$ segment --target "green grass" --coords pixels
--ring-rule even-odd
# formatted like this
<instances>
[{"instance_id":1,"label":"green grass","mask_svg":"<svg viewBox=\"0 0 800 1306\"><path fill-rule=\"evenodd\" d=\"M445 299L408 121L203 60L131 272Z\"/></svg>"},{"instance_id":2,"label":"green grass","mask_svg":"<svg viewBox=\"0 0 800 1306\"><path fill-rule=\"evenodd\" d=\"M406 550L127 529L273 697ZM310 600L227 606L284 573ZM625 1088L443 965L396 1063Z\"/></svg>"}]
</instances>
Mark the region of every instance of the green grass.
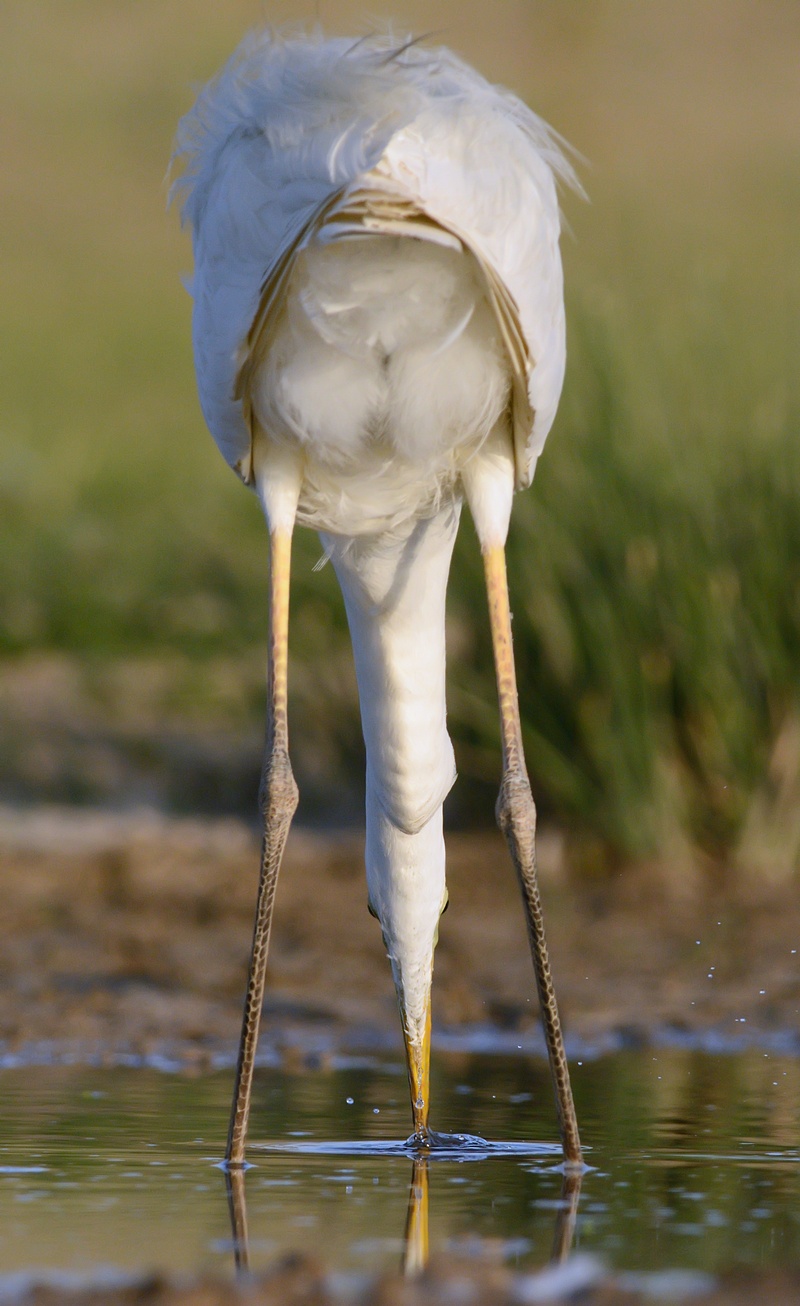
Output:
<instances>
[{"instance_id":1,"label":"green grass","mask_svg":"<svg viewBox=\"0 0 800 1306\"><path fill-rule=\"evenodd\" d=\"M741 3L725 6L726 38L714 43L719 4L631 7L611 0L587 18L580 4L543 5L536 20L535 103L593 158L583 175L593 203L566 202L577 239L565 238L570 354L564 400L532 491L517 501L509 549L515 636L528 760L541 811L567 828L588 870L626 858L703 856L719 864L739 849L757 810L768 824L799 774L798 749L785 746L800 698L800 429L796 216L800 192L796 121L788 114L785 71L800 41L796 9L771 0L772 30ZM253 14L253 6L121 6L90 0L59 8L33 2L17 9L1 55L4 115L13 125L3 172L0 250L9 291L1 304L0 649L8 659L54 649L94 662L179 655L196 664L229 654L250 665L265 636L265 539L256 504L225 468L201 425L191 372L188 302L176 275L191 262L173 215L165 215L162 180L175 121L188 102L187 83L211 71ZM301 531L294 558L293 713L312 713L319 733L329 726L334 745L327 765L354 766L355 709L348 676L343 721L336 683L347 638L331 568L311 573L320 546ZM498 734L480 565L470 525L465 522L453 570L450 722L463 775L495 782ZM486 56L502 64L503 42Z\"/></svg>"}]
</instances>

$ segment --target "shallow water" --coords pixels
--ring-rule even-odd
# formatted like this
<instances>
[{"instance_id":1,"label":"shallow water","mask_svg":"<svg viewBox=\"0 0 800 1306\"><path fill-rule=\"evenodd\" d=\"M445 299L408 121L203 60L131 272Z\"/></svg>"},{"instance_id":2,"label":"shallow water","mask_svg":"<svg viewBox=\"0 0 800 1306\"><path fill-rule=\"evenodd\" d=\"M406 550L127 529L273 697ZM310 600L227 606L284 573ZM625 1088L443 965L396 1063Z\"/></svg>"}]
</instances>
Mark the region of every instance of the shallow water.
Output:
<instances>
[{"instance_id":1,"label":"shallow water","mask_svg":"<svg viewBox=\"0 0 800 1306\"><path fill-rule=\"evenodd\" d=\"M367 1270L395 1267L403 1259L407 1221L418 1241L427 1206L431 1249L490 1256L530 1269L542 1264L571 1237L569 1202L577 1202L573 1247L596 1253L618 1269L690 1268L715 1272L738 1264L784 1266L800 1263L800 1061L755 1051L730 1056L671 1049L628 1052L573 1065L575 1096L589 1164L579 1193L563 1194L550 1087L545 1066L524 1059L441 1054L434 1059L433 1092L435 1127L519 1145L534 1139L538 1146L434 1155L416 1174L409 1208L413 1163L399 1145L410 1129L405 1076L399 1061L341 1060L332 1068L296 1075L266 1068L258 1073L252 1123L252 1168L244 1175L250 1263L255 1270L287 1248L308 1250L333 1268ZM224 1173L219 1168L226 1128L231 1073L191 1077L142 1069L96 1069L83 1067L14 1069L0 1074L0 1274L37 1267L90 1271L98 1266L233 1271L233 1247Z\"/></svg>"}]
</instances>

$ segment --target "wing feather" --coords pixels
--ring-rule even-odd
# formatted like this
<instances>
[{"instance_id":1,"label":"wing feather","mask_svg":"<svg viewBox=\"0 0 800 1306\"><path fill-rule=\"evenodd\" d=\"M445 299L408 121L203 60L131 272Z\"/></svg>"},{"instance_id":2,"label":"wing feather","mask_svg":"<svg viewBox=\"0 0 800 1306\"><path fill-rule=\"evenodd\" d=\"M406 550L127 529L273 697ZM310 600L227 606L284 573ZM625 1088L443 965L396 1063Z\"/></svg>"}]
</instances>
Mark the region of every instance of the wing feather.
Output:
<instances>
[{"instance_id":1,"label":"wing feather","mask_svg":"<svg viewBox=\"0 0 800 1306\"><path fill-rule=\"evenodd\" d=\"M252 370L265 348L297 257L310 239L338 240L378 231L468 248L477 260L509 359L518 486L528 485L555 412L564 373L565 345L556 176L574 184L574 177L551 131L512 94L490 85L452 54L375 37L357 42L308 37L285 38L266 31L248 39L216 80L205 89L181 127L176 154L187 166L181 182L184 215L194 228L194 339L201 403L210 428L226 458L246 480L252 476L249 392Z\"/></svg>"},{"instance_id":2,"label":"wing feather","mask_svg":"<svg viewBox=\"0 0 800 1306\"><path fill-rule=\"evenodd\" d=\"M241 402L250 437L250 450L240 473L248 483L252 481L252 447L255 420L251 392L253 379L268 351L297 257L313 238L324 242L378 233L427 240L456 249L467 249L474 255L507 352L512 378L512 414L515 443L526 442L534 419L527 393L531 362L516 303L499 275L479 250L473 248L466 234L437 220L410 197L384 188L379 181L330 197L294 237L263 281L259 306L242 348L233 394Z\"/></svg>"}]
</instances>

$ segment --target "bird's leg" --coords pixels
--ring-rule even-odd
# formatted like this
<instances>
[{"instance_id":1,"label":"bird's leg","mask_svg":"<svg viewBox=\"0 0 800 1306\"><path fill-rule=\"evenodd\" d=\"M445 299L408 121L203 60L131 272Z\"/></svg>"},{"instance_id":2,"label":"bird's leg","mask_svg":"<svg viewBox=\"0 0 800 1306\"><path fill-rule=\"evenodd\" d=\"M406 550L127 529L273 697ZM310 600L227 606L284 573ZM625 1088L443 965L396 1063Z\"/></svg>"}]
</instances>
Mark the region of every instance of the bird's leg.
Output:
<instances>
[{"instance_id":1,"label":"bird's leg","mask_svg":"<svg viewBox=\"0 0 800 1306\"><path fill-rule=\"evenodd\" d=\"M259 482L270 528L270 622L268 668L268 712L266 741L259 798L263 821L261 865L248 985L246 995L226 1156L229 1165L243 1166L255 1058L262 1006L274 900L281 860L299 795L290 764L288 749L287 680L290 568L292 526L294 511L272 512L268 489Z\"/></svg>"},{"instance_id":2,"label":"bird's leg","mask_svg":"<svg viewBox=\"0 0 800 1306\"><path fill-rule=\"evenodd\" d=\"M536 813L524 758L512 642L511 621L504 546L492 543L483 553L501 720L503 759L503 776L496 810L498 823L507 840L522 893L544 1030L555 1093L562 1144L566 1162L581 1165L582 1155L568 1067L545 939L542 908L536 873L535 842Z\"/></svg>"}]
</instances>

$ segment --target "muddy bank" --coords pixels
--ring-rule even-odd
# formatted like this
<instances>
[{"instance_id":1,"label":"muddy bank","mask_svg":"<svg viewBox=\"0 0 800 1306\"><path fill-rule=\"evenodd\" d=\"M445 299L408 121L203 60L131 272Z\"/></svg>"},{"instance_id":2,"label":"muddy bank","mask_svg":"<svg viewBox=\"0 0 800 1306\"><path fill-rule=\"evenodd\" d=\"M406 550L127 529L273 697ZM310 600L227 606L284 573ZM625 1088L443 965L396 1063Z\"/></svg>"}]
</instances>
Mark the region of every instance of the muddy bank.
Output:
<instances>
[{"instance_id":1,"label":"muddy bank","mask_svg":"<svg viewBox=\"0 0 800 1306\"><path fill-rule=\"evenodd\" d=\"M178 820L143 812L122 816L49 808L24 811L0 808L0 858L6 923L0 996L0 1046L6 1063L75 1058L109 1062L142 1058L156 1064L201 1068L232 1061L238 1030L257 876L258 848L254 832L236 820ZM540 847L552 960L568 1038L576 1055L644 1042L685 1040L721 1050L758 1042L790 1052L800 1049L796 1020L800 1004L800 907L788 890L757 898L710 895L668 901L642 873L622 875L607 888L577 892L561 874L557 838L544 831ZM298 828L290 837L278 895L264 1027L263 1057L316 1066L341 1047L400 1047L395 1000L377 925L367 914L361 839L356 835L321 836ZM442 919L434 985L435 1041L441 1049L492 1050L540 1049L532 975L521 909L504 845L495 834L456 834L449 839L450 909Z\"/></svg>"},{"instance_id":2,"label":"muddy bank","mask_svg":"<svg viewBox=\"0 0 800 1306\"><path fill-rule=\"evenodd\" d=\"M155 1277L117 1284L110 1278L94 1287L58 1283L26 1285L19 1279L13 1301L29 1306L55 1306L59 1302L77 1306L209 1306L226 1306L242 1302L257 1306L433 1306L460 1303L494 1306L579 1302L584 1306L644 1306L651 1303L697 1302L704 1306L750 1306L759 1299L773 1306L794 1306L800 1298L800 1275L785 1273L741 1273L713 1278L698 1273L675 1271L633 1274L611 1274L593 1257L578 1255L559 1266L552 1266L532 1274L519 1274L494 1264L448 1260L436 1261L422 1276L409 1280L396 1273L378 1278L327 1274L316 1262L290 1255L275 1264L271 1271L239 1285L206 1279L182 1284Z\"/></svg>"}]
</instances>

